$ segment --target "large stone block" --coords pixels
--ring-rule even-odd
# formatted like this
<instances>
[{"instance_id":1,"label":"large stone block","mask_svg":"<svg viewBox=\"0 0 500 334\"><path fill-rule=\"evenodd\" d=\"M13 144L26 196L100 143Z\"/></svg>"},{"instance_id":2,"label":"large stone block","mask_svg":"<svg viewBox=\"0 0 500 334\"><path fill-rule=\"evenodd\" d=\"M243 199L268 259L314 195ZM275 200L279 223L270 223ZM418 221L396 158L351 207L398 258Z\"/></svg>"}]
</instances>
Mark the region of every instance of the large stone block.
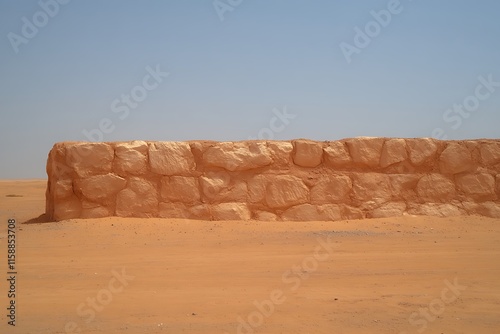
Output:
<instances>
[{"instance_id":1,"label":"large stone block","mask_svg":"<svg viewBox=\"0 0 500 334\"><path fill-rule=\"evenodd\" d=\"M269 181L272 176L263 175L259 174L251 178L248 182L248 199L250 203L259 203L264 201L266 196L267 188Z\"/></svg>"},{"instance_id":2,"label":"large stone block","mask_svg":"<svg viewBox=\"0 0 500 334\"><path fill-rule=\"evenodd\" d=\"M92 218L101 218L108 217L113 215L113 211L108 207L104 206L98 206L100 205L95 206L85 207L85 203L83 203L82 208L81 214L81 218L87 219Z\"/></svg>"},{"instance_id":3,"label":"large stone block","mask_svg":"<svg viewBox=\"0 0 500 334\"><path fill-rule=\"evenodd\" d=\"M129 173L135 175L145 174L147 171L147 158L148 146L146 142L142 141L131 141L133 142L121 143L116 144L115 148L115 152L116 158L114 162L114 170L119 174L124 174Z\"/></svg>"},{"instance_id":4,"label":"large stone block","mask_svg":"<svg viewBox=\"0 0 500 334\"><path fill-rule=\"evenodd\" d=\"M188 209L189 214L192 219L212 220L213 218L211 210L211 206L208 204L198 204L200 205L189 206Z\"/></svg>"},{"instance_id":5,"label":"large stone block","mask_svg":"<svg viewBox=\"0 0 500 334\"><path fill-rule=\"evenodd\" d=\"M341 207L342 219L350 220L351 219L361 219L365 218L365 214L363 210L360 208L354 207L347 205L342 205Z\"/></svg>"},{"instance_id":6,"label":"large stone block","mask_svg":"<svg viewBox=\"0 0 500 334\"><path fill-rule=\"evenodd\" d=\"M417 174L390 174L389 177L392 193L393 198L397 200L416 200L417 196L416 193L416 189L420 176Z\"/></svg>"},{"instance_id":7,"label":"large stone block","mask_svg":"<svg viewBox=\"0 0 500 334\"><path fill-rule=\"evenodd\" d=\"M340 175L322 178L311 190L311 204L345 203L349 201L348 197L352 188L352 184L351 180L348 176Z\"/></svg>"},{"instance_id":8,"label":"large stone block","mask_svg":"<svg viewBox=\"0 0 500 334\"><path fill-rule=\"evenodd\" d=\"M174 202L193 203L200 202L200 195L198 179L195 177L173 176L164 176L161 180L161 196L162 200Z\"/></svg>"},{"instance_id":9,"label":"large stone block","mask_svg":"<svg viewBox=\"0 0 500 334\"><path fill-rule=\"evenodd\" d=\"M164 218L174 218L187 219L191 218L187 205L183 203L182 203L161 202L160 204L159 202L159 217Z\"/></svg>"},{"instance_id":10,"label":"large stone block","mask_svg":"<svg viewBox=\"0 0 500 334\"><path fill-rule=\"evenodd\" d=\"M302 204L290 208L284 212L281 216L282 220L289 221L334 221L341 220L342 218L341 208L337 205L331 204L318 206L309 204Z\"/></svg>"},{"instance_id":11,"label":"large stone block","mask_svg":"<svg viewBox=\"0 0 500 334\"><path fill-rule=\"evenodd\" d=\"M263 211L257 210L255 213L255 220L262 221L274 221L278 220L278 218L276 214L267 211Z\"/></svg>"},{"instance_id":12,"label":"large stone block","mask_svg":"<svg viewBox=\"0 0 500 334\"><path fill-rule=\"evenodd\" d=\"M429 138L417 138L413 139L406 139L407 146L409 149L409 158L411 163L416 166L419 166L426 163L434 161L436 157L438 146L435 139Z\"/></svg>"},{"instance_id":13,"label":"large stone block","mask_svg":"<svg viewBox=\"0 0 500 334\"><path fill-rule=\"evenodd\" d=\"M459 176L457 179L457 184L458 188L466 194L474 199L478 200L495 199L495 179L492 175L484 173L478 174L470 174Z\"/></svg>"},{"instance_id":14,"label":"large stone block","mask_svg":"<svg viewBox=\"0 0 500 334\"><path fill-rule=\"evenodd\" d=\"M389 166L406 160L408 156L406 148L406 141L403 139L396 138L394 139L390 139L386 140L383 146L381 155L380 160L380 166L385 168Z\"/></svg>"},{"instance_id":15,"label":"large stone block","mask_svg":"<svg viewBox=\"0 0 500 334\"><path fill-rule=\"evenodd\" d=\"M385 138L361 137L345 140L350 153L353 162L362 164L369 167L373 168L379 166L381 153Z\"/></svg>"},{"instance_id":16,"label":"large stone block","mask_svg":"<svg viewBox=\"0 0 500 334\"><path fill-rule=\"evenodd\" d=\"M460 209L453 205L448 203L443 204L437 203L425 203L420 205L416 205L412 208L408 210L408 213L414 215L434 216L441 217L449 217L460 216L464 214Z\"/></svg>"},{"instance_id":17,"label":"large stone block","mask_svg":"<svg viewBox=\"0 0 500 334\"><path fill-rule=\"evenodd\" d=\"M112 173L112 164L114 157L114 151L112 147L105 143L71 143L66 148L66 164L75 171L80 178L100 174Z\"/></svg>"},{"instance_id":18,"label":"large stone block","mask_svg":"<svg viewBox=\"0 0 500 334\"><path fill-rule=\"evenodd\" d=\"M253 169L270 165L272 162L271 155L265 142L221 142L223 143L218 143L206 150L203 155L203 159L207 167L221 167L231 171L241 171Z\"/></svg>"},{"instance_id":19,"label":"large stone block","mask_svg":"<svg viewBox=\"0 0 500 334\"><path fill-rule=\"evenodd\" d=\"M157 184L154 182L143 178L135 177L131 177L128 181L127 187L119 192L117 196L116 207L116 215L122 217L156 217L158 214L158 193Z\"/></svg>"},{"instance_id":20,"label":"large stone block","mask_svg":"<svg viewBox=\"0 0 500 334\"><path fill-rule=\"evenodd\" d=\"M155 142L149 144L149 159L151 171L157 174L170 176L173 175L180 175L189 176L195 168L195 164L194 157L191 151L189 143L184 142Z\"/></svg>"},{"instance_id":21,"label":"large stone block","mask_svg":"<svg viewBox=\"0 0 500 334\"><path fill-rule=\"evenodd\" d=\"M485 143L480 146L480 150L481 162L484 165L489 166L494 165L500 163L500 143L498 142L493 142L491 143Z\"/></svg>"},{"instance_id":22,"label":"large stone block","mask_svg":"<svg viewBox=\"0 0 500 334\"><path fill-rule=\"evenodd\" d=\"M92 176L82 179L75 180L75 191L79 192L87 199L95 202L99 202L106 201L110 199L116 195L120 190L124 189L127 183L126 179L110 173L109 174Z\"/></svg>"},{"instance_id":23,"label":"large stone block","mask_svg":"<svg viewBox=\"0 0 500 334\"><path fill-rule=\"evenodd\" d=\"M228 188L220 192L215 198L217 201L232 202L247 202L248 195L248 191L247 184L243 181L237 180L230 184Z\"/></svg>"},{"instance_id":24,"label":"large stone block","mask_svg":"<svg viewBox=\"0 0 500 334\"><path fill-rule=\"evenodd\" d=\"M455 174L473 170L474 165L470 151L464 146L457 143L450 143L441 154L439 159L440 171L444 174Z\"/></svg>"},{"instance_id":25,"label":"large stone block","mask_svg":"<svg viewBox=\"0 0 500 334\"><path fill-rule=\"evenodd\" d=\"M62 179L55 181L55 182L52 186L52 194L54 199L57 200L68 198L74 194L73 189L73 181L70 179Z\"/></svg>"},{"instance_id":26,"label":"large stone block","mask_svg":"<svg viewBox=\"0 0 500 334\"><path fill-rule=\"evenodd\" d=\"M207 220L212 220L212 216L210 206L205 204L193 205L188 205L183 203L161 202L159 205L159 217L164 218L171 218Z\"/></svg>"},{"instance_id":27,"label":"large stone block","mask_svg":"<svg viewBox=\"0 0 500 334\"><path fill-rule=\"evenodd\" d=\"M325 164L332 167L343 167L349 165L352 161L351 157L346 146L343 142L336 141L332 142L329 142L327 146L323 149L324 153L325 160Z\"/></svg>"},{"instance_id":28,"label":"large stone block","mask_svg":"<svg viewBox=\"0 0 500 334\"><path fill-rule=\"evenodd\" d=\"M271 156L274 163L281 166L289 166L293 149L293 145L289 142L281 141L268 141L267 145L271 153Z\"/></svg>"},{"instance_id":29,"label":"large stone block","mask_svg":"<svg viewBox=\"0 0 500 334\"><path fill-rule=\"evenodd\" d=\"M230 181L230 177L229 173L225 172L208 172L205 176L200 177L200 181L202 192L204 196L211 200L215 198L218 194L225 190L229 188Z\"/></svg>"},{"instance_id":30,"label":"large stone block","mask_svg":"<svg viewBox=\"0 0 500 334\"><path fill-rule=\"evenodd\" d=\"M375 205L383 203L389 201L391 198L391 192L389 180L388 176L384 174L374 173L359 173L354 175L353 180L353 192L355 200L359 202L372 201Z\"/></svg>"},{"instance_id":31,"label":"large stone block","mask_svg":"<svg viewBox=\"0 0 500 334\"><path fill-rule=\"evenodd\" d=\"M293 160L296 165L304 167L316 167L321 164L322 161L323 149L320 143L312 141L304 140L296 140L294 142L295 150Z\"/></svg>"},{"instance_id":32,"label":"large stone block","mask_svg":"<svg viewBox=\"0 0 500 334\"><path fill-rule=\"evenodd\" d=\"M213 206L212 209L213 218L216 220L251 220L251 213L246 203L221 203Z\"/></svg>"},{"instance_id":33,"label":"large stone block","mask_svg":"<svg viewBox=\"0 0 500 334\"><path fill-rule=\"evenodd\" d=\"M75 171L67 165L66 153L67 145L69 144L63 143L56 143L53 147L49 153L46 166L46 171L49 178L50 179L56 178L61 179L65 178L70 179L74 178Z\"/></svg>"},{"instance_id":34,"label":"large stone block","mask_svg":"<svg viewBox=\"0 0 500 334\"><path fill-rule=\"evenodd\" d=\"M495 218L500 218L500 203L489 201L490 202L477 203L477 205L474 213L488 217Z\"/></svg>"},{"instance_id":35,"label":"large stone block","mask_svg":"<svg viewBox=\"0 0 500 334\"><path fill-rule=\"evenodd\" d=\"M456 191L454 183L451 180L444 176L439 174L431 174L422 177L419 181L417 185L417 193L421 200L429 202L442 202L447 201L453 199L456 195Z\"/></svg>"},{"instance_id":36,"label":"large stone block","mask_svg":"<svg viewBox=\"0 0 500 334\"><path fill-rule=\"evenodd\" d=\"M406 209L406 203L402 202L390 202L385 204L380 207L373 210L369 215L370 218L380 218L397 217L402 216Z\"/></svg>"},{"instance_id":37,"label":"large stone block","mask_svg":"<svg viewBox=\"0 0 500 334\"><path fill-rule=\"evenodd\" d=\"M80 218L82 210L82 204L80 200L75 196L70 197L63 200L57 201L54 204L54 210L52 215L48 215L56 221L58 221L75 218Z\"/></svg>"},{"instance_id":38,"label":"large stone block","mask_svg":"<svg viewBox=\"0 0 500 334\"><path fill-rule=\"evenodd\" d=\"M229 173L223 171L221 172L209 172L200 178L201 187L203 196L202 200L205 202L220 202L224 201L229 202L247 202L247 186L244 181L240 180L231 181Z\"/></svg>"},{"instance_id":39,"label":"large stone block","mask_svg":"<svg viewBox=\"0 0 500 334\"><path fill-rule=\"evenodd\" d=\"M271 208L284 208L308 202L309 190L302 180L293 176L281 175L276 177L266 186L266 199L267 205Z\"/></svg>"}]
</instances>

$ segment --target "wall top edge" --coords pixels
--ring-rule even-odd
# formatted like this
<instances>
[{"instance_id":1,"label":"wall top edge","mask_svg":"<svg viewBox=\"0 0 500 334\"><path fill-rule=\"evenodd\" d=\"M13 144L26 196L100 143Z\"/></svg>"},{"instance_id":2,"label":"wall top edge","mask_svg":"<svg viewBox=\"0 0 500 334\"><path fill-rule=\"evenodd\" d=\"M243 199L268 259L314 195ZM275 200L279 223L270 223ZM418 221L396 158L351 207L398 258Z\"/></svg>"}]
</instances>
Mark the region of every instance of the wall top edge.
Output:
<instances>
[{"instance_id":1,"label":"wall top edge","mask_svg":"<svg viewBox=\"0 0 500 334\"><path fill-rule=\"evenodd\" d=\"M255 139L257 140L225 140L221 141L217 140L206 140L202 139L192 140L144 140L140 139L119 141L104 141L100 142L94 141L65 141L57 142L54 144L64 145L69 144L67 145L82 144L82 143L89 144L97 144L101 143L110 144L115 144L137 142L155 143L168 142L199 143L236 143L267 142L283 142L306 141L319 143L342 142L361 139L364 140L378 140L382 139L387 140L395 139L414 140L422 139L445 143L453 143L476 142L480 143L485 142L500 142L500 138L485 138L463 139L444 140L427 137L381 137L359 136L357 137L349 137L340 139L326 140L316 140L305 138L300 138L285 140Z\"/></svg>"}]
</instances>

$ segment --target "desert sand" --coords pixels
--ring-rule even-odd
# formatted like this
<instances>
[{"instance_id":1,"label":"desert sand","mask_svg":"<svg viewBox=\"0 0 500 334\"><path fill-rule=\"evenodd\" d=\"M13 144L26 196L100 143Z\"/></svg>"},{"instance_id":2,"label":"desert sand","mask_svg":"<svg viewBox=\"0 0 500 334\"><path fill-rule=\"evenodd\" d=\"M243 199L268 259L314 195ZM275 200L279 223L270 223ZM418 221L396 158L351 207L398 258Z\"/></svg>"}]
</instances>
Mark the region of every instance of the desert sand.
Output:
<instances>
[{"instance_id":1,"label":"desert sand","mask_svg":"<svg viewBox=\"0 0 500 334\"><path fill-rule=\"evenodd\" d=\"M0 181L0 248L2 280L0 297L2 311L0 333L253 333L500 333L500 220L476 216L439 218L423 216L325 222L205 221L153 218L116 218L71 219L58 222L46 222L44 217L46 180L25 180L21 181ZM10 217L17 219L17 315L15 327L7 325L7 251L7 221Z\"/></svg>"}]
</instances>

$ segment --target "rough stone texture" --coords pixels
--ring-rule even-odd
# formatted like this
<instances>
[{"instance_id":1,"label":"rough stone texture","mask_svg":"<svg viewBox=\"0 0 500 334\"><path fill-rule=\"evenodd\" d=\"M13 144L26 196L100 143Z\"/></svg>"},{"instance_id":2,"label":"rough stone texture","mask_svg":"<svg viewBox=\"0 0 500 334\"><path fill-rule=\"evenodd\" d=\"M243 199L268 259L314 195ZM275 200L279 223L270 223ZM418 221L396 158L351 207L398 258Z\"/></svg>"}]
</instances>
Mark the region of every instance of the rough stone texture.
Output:
<instances>
[{"instance_id":1,"label":"rough stone texture","mask_svg":"<svg viewBox=\"0 0 500 334\"><path fill-rule=\"evenodd\" d=\"M293 176L278 176L267 185L266 198L267 205L271 208L284 208L307 202L309 191L305 184L298 178Z\"/></svg>"},{"instance_id":2,"label":"rough stone texture","mask_svg":"<svg viewBox=\"0 0 500 334\"><path fill-rule=\"evenodd\" d=\"M479 174L470 174L461 176L457 178L457 182L458 188L466 194L474 199L478 200L482 200L495 199L495 179L492 175L484 173Z\"/></svg>"},{"instance_id":3,"label":"rough stone texture","mask_svg":"<svg viewBox=\"0 0 500 334\"><path fill-rule=\"evenodd\" d=\"M481 162L485 165L490 166L490 165L494 165L500 163L500 143L486 143L480 147Z\"/></svg>"},{"instance_id":4,"label":"rough stone texture","mask_svg":"<svg viewBox=\"0 0 500 334\"><path fill-rule=\"evenodd\" d=\"M208 172L206 176L200 177L200 180L203 197L203 202L218 202L222 201L229 202L246 202L248 192L246 182L238 181L231 182L230 175L226 172Z\"/></svg>"},{"instance_id":5,"label":"rough stone texture","mask_svg":"<svg viewBox=\"0 0 500 334\"><path fill-rule=\"evenodd\" d=\"M460 211L455 205L450 204L427 203L420 205L407 211L409 214L418 215L436 216L441 217L447 217L458 216L462 215L462 211Z\"/></svg>"},{"instance_id":6,"label":"rough stone texture","mask_svg":"<svg viewBox=\"0 0 500 334\"><path fill-rule=\"evenodd\" d=\"M389 139L384 143L380 159L380 167L387 167L393 164L401 162L406 160L408 156L406 149L406 141L403 139Z\"/></svg>"},{"instance_id":7,"label":"rough stone texture","mask_svg":"<svg viewBox=\"0 0 500 334\"><path fill-rule=\"evenodd\" d=\"M151 170L154 173L164 175L190 175L195 167L194 158L188 143L182 142L154 142L149 145L149 158Z\"/></svg>"},{"instance_id":8,"label":"rough stone texture","mask_svg":"<svg viewBox=\"0 0 500 334\"><path fill-rule=\"evenodd\" d=\"M421 200L431 202L442 202L450 200L454 198L456 194L455 184L448 178L442 175L438 174L431 174L423 177L418 181L417 188L417 193Z\"/></svg>"},{"instance_id":9,"label":"rough stone texture","mask_svg":"<svg viewBox=\"0 0 500 334\"><path fill-rule=\"evenodd\" d=\"M475 212L472 213L482 215L489 217L496 218L500 218L500 204L495 202L482 202L484 203L479 203L477 204L477 208Z\"/></svg>"},{"instance_id":10,"label":"rough stone texture","mask_svg":"<svg viewBox=\"0 0 500 334\"><path fill-rule=\"evenodd\" d=\"M230 175L226 172L209 172L204 176L200 177L201 187L203 195L210 200L214 198L222 191L229 187L230 179Z\"/></svg>"},{"instance_id":11,"label":"rough stone texture","mask_svg":"<svg viewBox=\"0 0 500 334\"><path fill-rule=\"evenodd\" d=\"M104 201L109 199L116 194L125 187L127 183L126 179L110 173L109 174L92 176L87 178L76 180L75 185L75 191L81 192L82 196L90 200L95 202Z\"/></svg>"},{"instance_id":12,"label":"rough stone texture","mask_svg":"<svg viewBox=\"0 0 500 334\"><path fill-rule=\"evenodd\" d=\"M406 203L402 202L391 202L373 210L371 214L370 213L371 218L380 218L395 217L403 215L403 214L406 210Z\"/></svg>"},{"instance_id":13,"label":"rough stone texture","mask_svg":"<svg viewBox=\"0 0 500 334\"><path fill-rule=\"evenodd\" d=\"M325 158L325 164L329 166L336 167L342 167L347 165L351 163L352 161L351 157L346 146L343 142L329 142L327 146L323 149Z\"/></svg>"},{"instance_id":14,"label":"rough stone texture","mask_svg":"<svg viewBox=\"0 0 500 334\"><path fill-rule=\"evenodd\" d=\"M161 198L163 201L178 202L193 204L192 203L200 202L200 194L199 190L198 179L194 177L172 176L166 176L161 179Z\"/></svg>"},{"instance_id":15,"label":"rough stone texture","mask_svg":"<svg viewBox=\"0 0 500 334\"><path fill-rule=\"evenodd\" d=\"M294 163L299 166L306 167L316 167L321 164L323 151L321 144L316 142L303 140L294 140L295 149L295 153L293 159Z\"/></svg>"},{"instance_id":16,"label":"rough stone texture","mask_svg":"<svg viewBox=\"0 0 500 334\"><path fill-rule=\"evenodd\" d=\"M348 205L344 205L341 210L342 214L342 219L361 219L365 218L365 215L362 209L354 207Z\"/></svg>"},{"instance_id":17,"label":"rough stone texture","mask_svg":"<svg viewBox=\"0 0 500 334\"><path fill-rule=\"evenodd\" d=\"M447 174L455 174L463 172L470 171L473 167L473 162L471 154L469 150L465 147L456 143L450 143L446 148L441 154L439 161L440 169L442 173Z\"/></svg>"},{"instance_id":18,"label":"rough stone texture","mask_svg":"<svg viewBox=\"0 0 500 334\"><path fill-rule=\"evenodd\" d=\"M191 218L188 209L187 205L183 203L163 202L159 203L159 217L166 218L181 218L186 219Z\"/></svg>"},{"instance_id":19,"label":"rough stone texture","mask_svg":"<svg viewBox=\"0 0 500 334\"><path fill-rule=\"evenodd\" d=\"M59 200L61 200L69 197L73 195L73 184L72 180L68 179L63 179L55 182L53 189L54 199Z\"/></svg>"},{"instance_id":20,"label":"rough stone texture","mask_svg":"<svg viewBox=\"0 0 500 334\"><path fill-rule=\"evenodd\" d=\"M52 214L52 218L57 221L62 220L74 218L81 218L82 204L79 198L75 196L71 196L71 197L57 203L54 207Z\"/></svg>"},{"instance_id":21,"label":"rough stone texture","mask_svg":"<svg viewBox=\"0 0 500 334\"><path fill-rule=\"evenodd\" d=\"M352 183L350 178L346 176L338 175L340 176L332 176L324 178L317 183L311 190L311 203L314 204L343 203L347 202L349 194L352 188Z\"/></svg>"},{"instance_id":22,"label":"rough stone texture","mask_svg":"<svg viewBox=\"0 0 500 334\"><path fill-rule=\"evenodd\" d=\"M122 217L153 217L158 216L158 187L154 182L138 177L133 177L128 180L127 188L118 193L116 203L116 215Z\"/></svg>"},{"instance_id":23,"label":"rough stone texture","mask_svg":"<svg viewBox=\"0 0 500 334\"><path fill-rule=\"evenodd\" d=\"M341 220L342 218L341 210L339 206L330 204L331 205L327 205L317 206L309 204L304 204L295 206L285 211L282 216L282 219L288 221L322 221L337 220Z\"/></svg>"},{"instance_id":24,"label":"rough stone texture","mask_svg":"<svg viewBox=\"0 0 500 334\"><path fill-rule=\"evenodd\" d=\"M274 221L278 220L278 216L276 214L266 211L261 211L257 210L255 213L255 219L261 221Z\"/></svg>"},{"instance_id":25,"label":"rough stone texture","mask_svg":"<svg viewBox=\"0 0 500 334\"><path fill-rule=\"evenodd\" d=\"M142 141L134 141L127 143L120 143L115 146L115 152L116 158L114 162L114 169L116 173L122 175L128 173L134 175L146 174L148 168L147 161L148 146L146 142Z\"/></svg>"},{"instance_id":26,"label":"rough stone texture","mask_svg":"<svg viewBox=\"0 0 500 334\"><path fill-rule=\"evenodd\" d=\"M393 199L398 200L414 201L417 197L416 188L420 178L420 176L416 174L389 174L389 180L392 192Z\"/></svg>"},{"instance_id":27,"label":"rough stone texture","mask_svg":"<svg viewBox=\"0 0 500 334\"><path fill-rule=\"evenodd\" d=\"M409 158L412 164L416 166L419 166L427 162L433 161L437 153L438 146L435 139L427 138L417 138L413 139L407 139L407 145L409 149Z\"/></svg>"},{"instance_id":28,"label":"rough stone texture","mask_svg":"<svg viewBox=\"0 0 500 334\"><path fill-rule=\"evenodd\" d=\"M288 166L290 163L291 156L293 149L292 143L288 142L274 141L276 142L268 142L268 147L271 153L271 158L272 156L273 163L279 166Z\"/></svg>"},{"instance_id":29,"label":"rough stone texture","mask_svg":"<svg viewBox=\"0 0 500 334\"><path fill-rule=\"evenodd\" d=\"M78 143L67 147L66 152L66 162L68 166L74 170L79 177L84 177L94 175L109 173L112 171L112 164L114 157L114 153L113 149L110 145L103 143Z\"/></svg>"},{"instance_id":30,"label":"rough stone texture","mask_svg":"<svg viewBox=\"0 0 500 334\"><path fill-rule=\"evenodd\" d=\"M500 199L500 174L497 174L496 177L496 189L497 195Z\"/></svg>"},{"instance_id":31,"label":"rough stone texture","mask_svg":"<svg viewBox=\"0 0 500 334\"><path fill-rule=\"evenodd\" d=\"M229 171L241 171L248 170L269 165L272 161L271 156L266 144L262 142L250 142L246 143L242 142L235 143L229 142L222 142L224 143L219 143L205 151L203 158L206 165L209 166L222 167Z\"/></svg>"},{"instance_id":32,"label":"rough stone texture","mask_svg":"<svg viewBox=\"0 0 500 334\"><path fill-rule=\"evenodd\" d=\"M113 211L107 207L100 206L96 206L94 207L82 208L81 214L81 218L103 218L112 215Z\"/></svg>"},{"instance_id":33,"label":"rough stone texture","mask_svg":"<svg viewBox=\"0 0 500 334\"><path fill-rule=\"evenodd\" d=\"M353 181L353 191L354 197L358 203L368 201L380 204L389 201L391 197L391 192L389 180L388 176L384 174L372 173L365 173L361 174L359 173L354 176Z\"/></svg>"},{"instance_id":34,"label":"rough stone texture","mask_svg":"<svg viewBox=\"0 0 500 334\"><path fill-rule=\"evenodd\" d=\"M249 220L251 217L251 213L246 203L219 203L221 204L214 205L212 209L213 216L215 220Z\"/></svg>"},{"instance_id":35,"label":"rough stone texture","mask_svg":"<svg viewBox=\"0 0 500 334\"><path fill-rule=\"evenodd\" d=\"M74 170L67 165L66 156L67 151L68 147L68 143L56 143L53 147L49 153L47 161L46 170L49 180L53 179L60 180L67 179L72 180L75 174Z\"/></svg>"},{"instance_id":36,"label":"rough stone texture","mask_svg":"<svg viewBox=\"0 0 500 334\"><path fill-rule=\"evenodd\" d=\"M263 202L266 196L267 188L269 181L272 179L271 176L261 175L257 175L252 177L252 178L248 180L248 201L251 203L259 203Z\"/></svg>"},{"instance_id":37,"label":"rough stone texture","mask_svg":"<svg viewBox=\"0 0 500 334\"><path fill-rule=\"evenodd\" d=\"M316 142L307 140L222 142L204 141L178 142L149 142L139 141L112 143L85 143L75 142L57 143L49 153L46 169L48 174L46 212L50 219L94 218L111 216L156 217L214 220L332 220L398 216L411 214L448 216L462 214L500 217L500 140L441 141L427 138L408 139L363 137L329 142Z\"/></svg>"},{"instance_id":38,"label":"rough stone texture","mask_svg":"<svg viewBox=\"0 0 500 334\"><path fill-rule=\"evenodd\" d=\"M384 144L385 139L383 138L362 137L358 138L348 139L346 142L348 148L352 159L356 163L360 163L369 167L375 168L379 165L382 148Z\"/></svg>"}]
</instances>

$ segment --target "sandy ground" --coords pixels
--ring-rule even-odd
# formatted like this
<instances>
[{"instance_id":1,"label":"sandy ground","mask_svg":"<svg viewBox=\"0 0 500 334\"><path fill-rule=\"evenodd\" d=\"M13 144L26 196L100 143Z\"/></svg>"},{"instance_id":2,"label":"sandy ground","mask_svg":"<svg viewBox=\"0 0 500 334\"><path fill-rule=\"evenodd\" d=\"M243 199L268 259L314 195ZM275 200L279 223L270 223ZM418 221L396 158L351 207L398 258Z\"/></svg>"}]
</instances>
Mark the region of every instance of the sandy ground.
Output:
<instances>
[{"instance_id":1,"label":"sandy ground","mask_svg":"<svg viewBox=\"0 0 500 334\"><path fill-rule=\"evenodd\" d=\"M0 273L1 333L288 333L500 333L500 220L477 217L457 218L412 217L334 222L214 222L165 219L128 219L112 218L43 223L45 180L0 181ZM9 217L17 219L16 240L16 327L8 326L7 221Z\"/></svg>"}]
</instances>

